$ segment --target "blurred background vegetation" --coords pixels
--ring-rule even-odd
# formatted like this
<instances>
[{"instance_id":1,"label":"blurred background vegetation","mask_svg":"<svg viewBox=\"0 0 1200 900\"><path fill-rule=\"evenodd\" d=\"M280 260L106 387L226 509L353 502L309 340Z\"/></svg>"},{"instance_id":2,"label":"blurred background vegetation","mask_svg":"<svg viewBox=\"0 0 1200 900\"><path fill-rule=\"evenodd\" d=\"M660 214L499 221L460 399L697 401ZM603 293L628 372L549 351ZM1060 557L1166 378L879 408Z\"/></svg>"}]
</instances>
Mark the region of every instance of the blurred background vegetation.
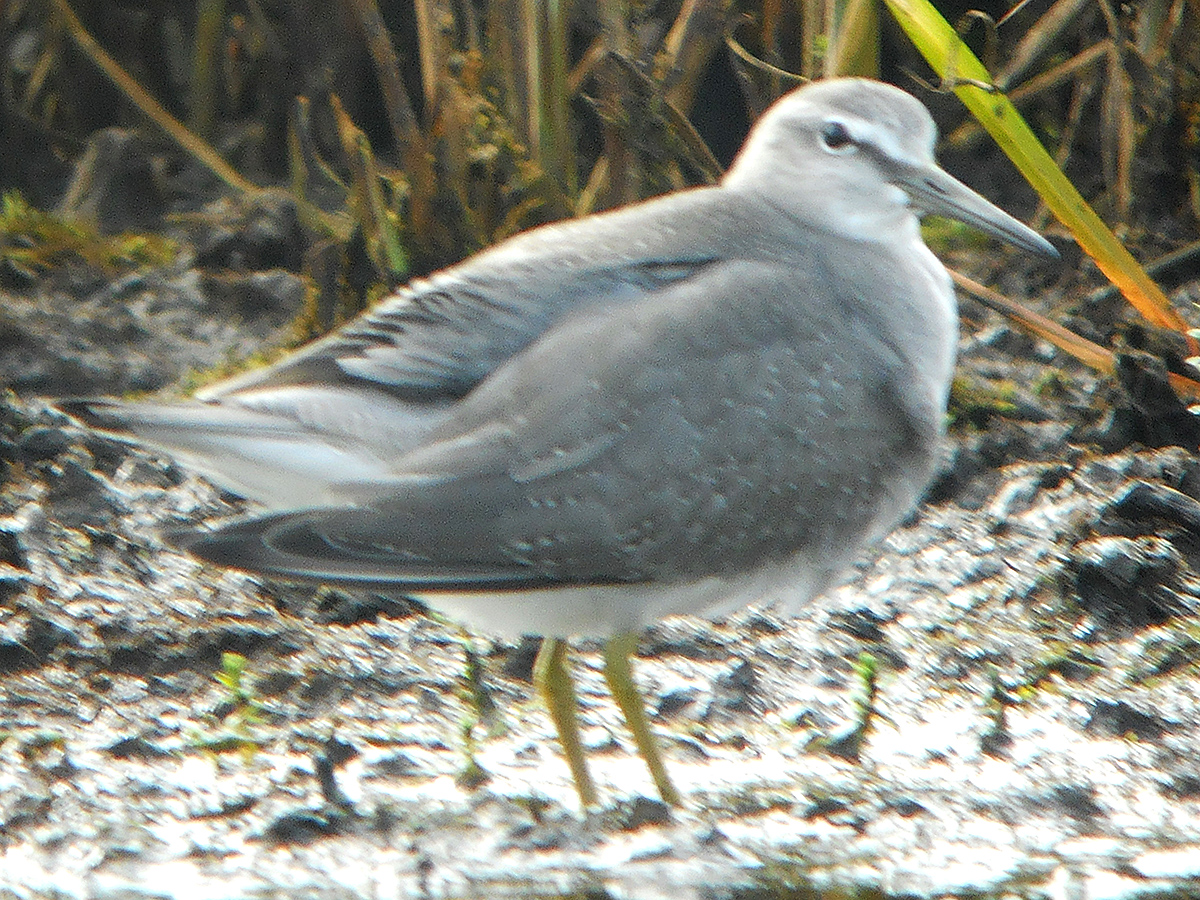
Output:
<instances>
[{"instance_id":1,"label":"blurred background vegetation","mask_svg":"<svg viewBox=\"0 0 1200 900\"><path fill-rule=\"evenodd\" d=\"M169 233L191 247L201 265L252 268L282 266L307 276L317 300L309 332L328 328L398 283L448 264L521 229L717 178L758 113L800 80L830 74L871 74L912 90L932 107L944 133L941 156L949 168L996 201L1053 229L1035 196L923 62L882 5L871 0L575 0L195 0L0 0L0 187L28 218L33 208L103 239L125 233L144 254L146 233ZM1019 4L942 2L935 4L985 63L1080 190L1108 221L1152 257L1194 241L1200 216L1200 4L1195 0L1034 0ZM0 285L12 288L37 274L41 236L7 215L0 225ZM219 221L239 223L245 246L206 259L201 233ZM263 213L288 240L253 243ZM119 261L127 247L119 240L111 252Z\"/></svg>"}]
</instances>

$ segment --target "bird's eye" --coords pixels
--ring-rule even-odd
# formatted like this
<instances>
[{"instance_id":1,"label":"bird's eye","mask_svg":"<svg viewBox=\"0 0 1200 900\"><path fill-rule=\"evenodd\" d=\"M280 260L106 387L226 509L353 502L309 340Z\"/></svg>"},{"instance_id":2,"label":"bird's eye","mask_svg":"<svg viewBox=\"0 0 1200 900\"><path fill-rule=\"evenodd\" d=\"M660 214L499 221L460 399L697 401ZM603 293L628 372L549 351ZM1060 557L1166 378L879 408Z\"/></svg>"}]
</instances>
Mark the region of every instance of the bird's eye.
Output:
<instances>
[{"instance_id":1,"label":"bird's eye","mask_svg":"<svg viewBox=\"0 0 1200 900\"><path fill-rule=\"evenodd\" d=\"M845 152L853 148L854 142L847 128L841 122L829 121L823 126L820 134L821 140L825 148L833 152Z\"/></svg>"}]
</instances>

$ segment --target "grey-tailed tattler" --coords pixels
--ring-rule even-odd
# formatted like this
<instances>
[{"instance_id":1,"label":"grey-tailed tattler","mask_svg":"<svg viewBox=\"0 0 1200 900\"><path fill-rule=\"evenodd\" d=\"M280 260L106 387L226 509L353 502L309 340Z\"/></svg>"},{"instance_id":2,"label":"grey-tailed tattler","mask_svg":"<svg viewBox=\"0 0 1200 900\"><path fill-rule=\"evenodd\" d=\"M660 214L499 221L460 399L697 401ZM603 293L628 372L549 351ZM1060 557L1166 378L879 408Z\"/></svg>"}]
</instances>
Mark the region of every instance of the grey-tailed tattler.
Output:
<instances>
[{"instance_id":1,"label":"grey-tailed tattler","mask_svg":"<svg viewBox=\"0 0 1200 900\"><path fill-rule=\"evenodd\" d=\"M921 240L918 217L926 212L952 217L1032 252L1054 255L1050 243L941 170L934 161L935 125L923 104L898 88L863 79L814 82L785 95L760 118L724 180L614 211L533 229L408 287L335 332L271 366L209 388L187 403L69 402L64 408L91 425L165 451L267 509L190 537L186 546L204 560L262 575L418 596L443 613L485 633L544 635L536 673L584 806L597 801L580 740L563 639L580 634L604 636L605 675L663 800L678 803L628 666L640 628L671 614L721 615L757 600L794 608L836 583L867 545L887 534L919 501L938 459L957 340L957 304L947 271Z\"/></svg>"}]
</instances>

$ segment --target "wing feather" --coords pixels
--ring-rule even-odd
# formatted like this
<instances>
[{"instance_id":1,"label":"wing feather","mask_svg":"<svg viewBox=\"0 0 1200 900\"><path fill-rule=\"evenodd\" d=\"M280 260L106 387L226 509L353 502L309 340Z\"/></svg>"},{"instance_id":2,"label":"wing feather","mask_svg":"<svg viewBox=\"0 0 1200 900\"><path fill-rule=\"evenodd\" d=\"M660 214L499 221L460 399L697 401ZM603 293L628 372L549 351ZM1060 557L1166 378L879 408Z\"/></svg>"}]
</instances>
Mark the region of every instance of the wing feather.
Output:
<instances>
[{"instance_id":1,"label":"wing feather","mask_svg":"<svg viewBox=\"0 0 1200 900\"><path fill-rule=\"evenodd\" d=\"M247 520L192 544L193 551L218 563L275 575L360 584L366 581L426 592L519 588L535 585L669 582L742 571L784 560L803 549L837 559L858 549L867 530L891 524L912 505L941 423L915 416L903 393L912 375L875 331L838 304L839 295L815 258L796 268L728 260L620 311L569 317L463 399L453 418L397 463L394 477L338 486L354 504ZM911 471L912 493L898 487L897 474ZM804 315L787 313L799 303Z\"/></svg>"},{"instance_id":2,"label":"wing feather","mask_svg":"<svg viewBox=\"0 0 1200 900\"><path fill-rule=\"evenodd\" d=\"M415 282L338 331L309 345L273 366L215 385L197 396L203 400L225 400L245 391L304 384L362 384L411 402L452 402L466 395L489 374L571 314L583 309L636 302L647 294L694 277L718 258L720 245L704 238L684 242L674 229L681 215L709 221L714 235L724 229L719 188L701 188L596 217L565 222L521 234L454 267Z\"/></svg>"}]
</instances>

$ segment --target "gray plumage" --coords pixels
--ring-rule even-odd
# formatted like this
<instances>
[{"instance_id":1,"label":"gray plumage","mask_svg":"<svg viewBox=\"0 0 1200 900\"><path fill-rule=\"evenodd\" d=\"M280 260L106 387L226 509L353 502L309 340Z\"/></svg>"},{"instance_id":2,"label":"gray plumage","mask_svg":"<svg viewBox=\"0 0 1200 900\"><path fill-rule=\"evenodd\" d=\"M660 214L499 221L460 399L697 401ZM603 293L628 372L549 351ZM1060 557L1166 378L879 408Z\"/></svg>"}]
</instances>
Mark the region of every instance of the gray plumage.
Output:
<instances>
[{"instance_id":1,"label":"gray plumage","mask_svg":"<svg viewBox=\"0 0 1200 900\"><path fill-rule=\"evenodd\" d=\"M208 390L194 403L171 405L77 402L68 409L92 424L164 449L267 507L268 512L194 536L191 551L216 563L270 575L412 593L486 631L556 634L625 632L674 612L721 612L758 598L799 604L835 581L867 544L887 533L916 503L935 469L953 363L958 320L948 274L919 238L917 213L934 211L961 219L1032 251L1054 253L1045 241L934 166L934 123L920 103L895 87L849 79L816 83L785 96L761 119L722 184L678 193L621 210L533 230L415 284L346 327L275 365Z\"/></svg>"}]
</instances>

